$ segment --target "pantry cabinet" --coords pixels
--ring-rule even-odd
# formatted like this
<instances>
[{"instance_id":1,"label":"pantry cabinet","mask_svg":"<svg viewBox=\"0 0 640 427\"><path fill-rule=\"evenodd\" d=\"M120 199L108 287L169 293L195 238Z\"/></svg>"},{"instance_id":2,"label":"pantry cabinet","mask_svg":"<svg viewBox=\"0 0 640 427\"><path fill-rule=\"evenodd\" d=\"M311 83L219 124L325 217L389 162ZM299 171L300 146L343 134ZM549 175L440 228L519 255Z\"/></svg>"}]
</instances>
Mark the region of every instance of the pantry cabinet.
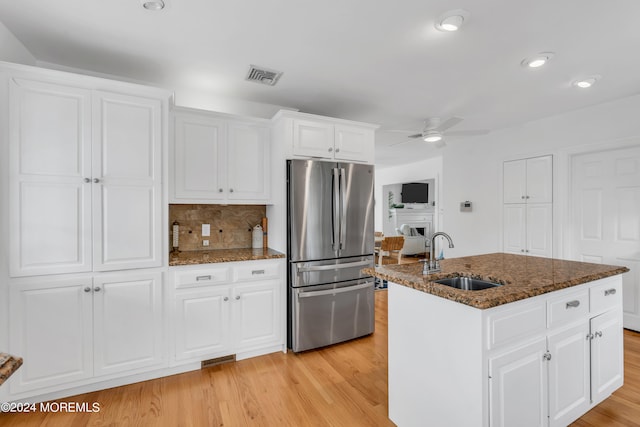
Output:
<instances>
[{"instance_id":1,"label":"pantry cabinet","mask_svg":"<svg viewBox=\"0 0 640 427\"><path fill-rule=\"evenodd\" d=\"M10 347L12 352L21 355L26 363L16 374L17 378L10 383L10 392L15 394L36 390L51 391L66 388L73 383L110 374L139 371L161 366L165 360L163 349L163 324L162 283L161 272L111 273L97 276L32 278L15 281L10 285Z\"/></svg>"},{"instance_id":2,"label":"pantry cabinet","mask_svg":"<svg viewBox=\"0 0 640 427\"><path fill-rule=\"evenodd\" d=\"M177 109L172 110L173 136L173 149L171 197L175 203L232 203L237 204L268 203L270 196L270 151L269 128L266 123L258 119L239 118L234 116L187 109Z\"/></svg>"},{"instance_id":3,"label":"pantry cabinet","mask_svg":"<svg viewBox=\"0 0 640 427\"><path fill-rule=\"evenodd\" d=\"M369 163L374 163L374 154L375 130L377 126L368 124L303 113L282 110L272 118L274 125L274 138L284 143L287 158L316 158L337 161L343 161Z\"/></svg>"},{"instance_id":4,"label":"pantry cabinet","mask_svg":"<svg viewBox=\"0 0 640 427\"><path fill-rule=\"evenodd\" d=\"M162 207L161 176L163 105L166 109L166 98L132 95L93 89L90 85L73 85L73 79L63 84L47 76L17 73L9 78L9 155L10 273L12 277L81 272L119 270L133 268L158 267L162 265Z\"/></svg>"}]
</instances>

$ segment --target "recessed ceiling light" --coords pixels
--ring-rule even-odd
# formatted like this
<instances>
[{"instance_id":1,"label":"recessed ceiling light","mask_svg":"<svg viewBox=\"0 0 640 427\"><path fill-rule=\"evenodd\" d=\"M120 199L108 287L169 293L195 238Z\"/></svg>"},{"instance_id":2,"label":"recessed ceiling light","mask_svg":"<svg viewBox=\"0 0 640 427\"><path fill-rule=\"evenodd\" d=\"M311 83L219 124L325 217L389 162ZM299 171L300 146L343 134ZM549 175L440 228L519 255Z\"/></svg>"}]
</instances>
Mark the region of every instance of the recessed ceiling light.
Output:
<instances>
[{"instance_id":1,"label":"recessed ceiling light","mask_svg":"<svg viewBox=\"0 0 640 427\"><path fill-rule=\"evenodd\" d=\"M447 32L451 32L456 31L468 20L469 16L469 12L459 9L449 11L440 16L435 22L435 28L440 31Z\"/></svg>"},{"instance_id":2,"label":"recessed ceiling light","mask_svg":"<svg viewBox=\"0 0 640 427\"><path fill-rule=\"evenodd\" d=\"M153 11L157 11L162 10L165 6L165 4L163 0L143 0L142 3L143 7L148 10Z\"/></svg>"},{"instance_id":3,"label":"recessed ceiling light","mask_svg":"<svg viewBox=\"0 0 640 427\"><path fill-rule=\"evenodd\" d=\"M525 58L521 63L521 65L526 67L533 68L538 68L544 65L554 56L554 52L542 52L528 58Z\"/></svg>"},{"instance_id":4,"label":"recessed ceiling light","mask_svg":"<svg viewBox=\"0 0 640 427\"><path fill-rule=\"evenodd\" d=\"M439 141L442 139L442 135L440 132L434 131L428 131L423 134L423 141L430 143Z\"/></svg>"},{"instance_id":5,"label":"recessed ceiling light","mask_svg":"<svg viewBox=\"0 0 640 427\"><path fill-rule=\"evenodd\" d=\"M573 84L575 86L582 89L589 88L594 85L596 81L600 79L600 76L596 75L592 76L591 76L574 81Z\"/></svg>"}]
</instances>

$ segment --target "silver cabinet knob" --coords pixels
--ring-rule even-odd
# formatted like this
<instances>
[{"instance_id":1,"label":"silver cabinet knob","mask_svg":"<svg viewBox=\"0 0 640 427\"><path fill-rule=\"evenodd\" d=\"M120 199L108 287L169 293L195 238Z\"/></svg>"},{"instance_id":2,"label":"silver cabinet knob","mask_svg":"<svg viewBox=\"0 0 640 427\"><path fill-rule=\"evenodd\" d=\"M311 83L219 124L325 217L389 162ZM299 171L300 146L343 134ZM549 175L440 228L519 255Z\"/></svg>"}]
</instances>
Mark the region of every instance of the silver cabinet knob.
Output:
<instances>
[{"instance_id":1,"label":"silver cabinet knob","mask_svg":"<svg viewBox=\"0 0 640 427\"><path fill-rule=\"evenodd\" d=\"M218 193L221 193L223 192L223 189L221 188L220 187L218 191L220 192Z\"/></svg>"},{"instance_id":2,"label":"silver cabinet knob","mask_svg":"<svg viewBox=\"0 0 640 427\"><path fill-rule=\"evenodd\" d=\"M526 251L524 249L520 249L522 250L520 251L524 253Z\"/></svg>"},{"instance_id":3,"label":"silver cabinet knob","mask_svg":"<svg viewBox=\"0 0 640 427\"><path fill-rule=\"evenodd\" d=\"M93 181L95 183L99 183L100 181L100 179L98 178L94 178Z\"/></svg>"},{"instance_id":4,"label":"silver cabinet knob","mask_svg":"<svg viewBox=\"0 0 640 427\"><path fill-rule=\"evenodd\" d=\"M236 300L240 300L241 297L239 295L235 297Z\"/></svg>"},{"instance_id":5,"label":"silver cabinet knob","mask_svg":"<svg viewBox=\"0 0 640 427\"><path fill-rule=\"evenodd\" d=\"M331 148L330 146L328 149L329 152L332 152L333 150L332 146Z\"/></svg>"},{"instance_id":6,"label":"silver cabinet knob","mask_svg":"<svg viewBox=\"0 0 640 427\"><path fill-rule=\"evenodd\" d=\"M521 199L525 199L525 198L524 194L522 197L521 195Z\"/></svg>"},{"instance_id":7,"label":"silver cabinet knob","mask_svg":"<svg viewBox=\"0 0 640 427\"><path fill-rule=\"evenodd\" d=\"M83 289L85 293L91 292L91 287L88 286Z\"/></svg>"},{"instance_id":8,"label":"silver cabinet knob","mask_svg":"<svg viewBox=\"0 0 640 427\"><path fill-rule=\"evenodd\" d=\"M91 181L91 179L87 177L86 177L82 180L86 183L90 183Z\"/></svg>"},{"instance_id":9,"label":"silver cabinet knob","mask_svg":"<svg viewBox=\"0 0 640 427\"><path fill-rule=\"evenodd\" d=\"M530 199L530 195L529 197L527 194L526 199Z\"/></svg>"},{"instance_id":10,"label":"silver cabinet knob","mask_svg":"<svg viewBox=\"0 0 640 427\"><path fill-rule=\"evenodd\" d=\"M224 297L223 300L223 301L227 301L230 299L228 297Z\"/></svg>"},{"instance_id":11,"label":"silver cabinet knob","mask_svg":"<svg viewBox=\"0 0 640 427\"><path fill-rule=\"evenodd\" d=\"M230 193L233 193L234 191L231 187L229 190Z\"/></svg>"},{"instance_id":12,"label":"silver cabinet knob","mask_svg":"<svg viewBox=\"0 0 640 427\"><path fill-rule=\"evenodd\" d=\"M341 150L338 148L336 148L335 151L337 153Z\"/></svg>"},{"instance_id":13,"label":"silver cabinet knob","mask_svg":"<svg viewBox=\"0 0 640 427\"><path fill-rule=\"evenodd\" d=\"M603 335L601 331L597 331L595 334L595 337L602 337L602 335Z\"/></svg>"},{"instance_id":14,"label":"silver cabinet knob","mask_svg":"<svg viewBox=\"0 0 640 427\"><path fill-rule=\"evenodd\" d=\"M96 286L94 289L95 292L99 292L101 291L101 287L100 286Z\"/></svg>"}]
</instances>

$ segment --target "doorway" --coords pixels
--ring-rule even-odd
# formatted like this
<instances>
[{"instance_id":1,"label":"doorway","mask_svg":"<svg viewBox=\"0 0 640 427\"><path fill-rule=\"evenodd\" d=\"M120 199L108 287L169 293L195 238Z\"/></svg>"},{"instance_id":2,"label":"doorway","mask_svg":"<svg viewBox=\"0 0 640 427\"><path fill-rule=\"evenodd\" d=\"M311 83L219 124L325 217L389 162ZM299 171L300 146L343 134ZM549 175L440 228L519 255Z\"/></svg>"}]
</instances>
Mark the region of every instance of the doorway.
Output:
<instances>
[{"instance_id":1,"label":"doorway","mask_svg":"<svg viewBox=\"0 0 640 427\"><path fill-rule=\"evenodd\" d=\"M578 154L571 157L571 188L570 213L573 257L579 261L627 266L631 271L623 275L623 294L624 328L640 331L640 145L628 147Z\"/></svg>"}]
</instances>

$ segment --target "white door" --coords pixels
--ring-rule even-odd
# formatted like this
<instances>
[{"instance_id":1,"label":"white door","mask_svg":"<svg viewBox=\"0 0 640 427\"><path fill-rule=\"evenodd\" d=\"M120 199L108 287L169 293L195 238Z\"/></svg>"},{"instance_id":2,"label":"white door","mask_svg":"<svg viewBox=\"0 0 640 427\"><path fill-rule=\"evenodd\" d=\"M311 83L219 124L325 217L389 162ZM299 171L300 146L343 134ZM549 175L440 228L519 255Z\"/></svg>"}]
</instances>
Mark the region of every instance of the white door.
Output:
<instances>
[{"instance_id":1,"label":"white door","mask_svg":"<svg viewBox=\"0 0 640 427\"><path fill-rule=\"evenodd\" d=\"M92 282L90 277L70 279L41 279L28 283L11 285L9 310L10 318L10 339L8 351L23 358L25 364L14 374L17 378L9 383L12 394L47 387L54 387L71 382L89 378L93 375L92 350Z\"/></svg>"},{"instance_id":2,"label":"white door","mask_svg":"<svg viewBox=\"0 0 640 427\"><path fill-rule=\"evenodd\" d=\"M504 204L504 214L503 218L504 222L503 237L503 248L504 252L518 254L524 254L527 246L527 229L526 225L527 213L527 204Z\"/></svg>"},{"instance_id":3,"label":"white door","mask_svg":"<svg viewBox=\"0 0 640 427\"><path fill-rule=\"evenodd\" d=\"M233 323L236 333L234 340L238 349L248 349L254 347L262 346L272 343L276 345L280 343L280 310L279 303L281 282L277 280L272 280L250 285L237 285L233 292Z\"/></svg>"},{"instance_id":4,"label":"white door","mask_svg":"<svg viewBox=\"0 0 640 427\"><path fill-rule=\"evenodd\" d=\"M352 126L340 125L335 125L335 160L360 161L365 161L373 163L374 144L374 130Z\"/></svg>"},{"instance_id":5,"label":"white door","mask_svg":"<svg viewBox=\"0 0 640 427\"><path fill-rule=\"evenodd\" d=\"M176 360L199 358L210 356L218 356L232 353L230 349L230 338L229 331L231 327L230 318L230 309L231 303L230 288L226 286L216 286L208 289L191 292L182 292L176 295L175 334Z\"/></svg>"},{"instance_id":6,"label":"white door","mask_svg":"<svg viewBox=\"0 0 640 427\"><path fill-rule=\"evenodd\" d=\"M163 348L162 277L161 273L129 273L116 275L104 275L95 277L93 289L94 301L94 356L96 376L160 365L164 361Z\"/></svg>"},{"instance_id":7,"label":"white door","mask_svg":"<svg viewBox=\"0 0 640 427\"><path fill-rule=\"evenodd\" d=\"M527 181L526 168L526 160L516 160L512 161L504 162L503 167L503 203L525 203L527 190L526 185Z\"/></svg>"},{"instance_id":8,"label":"white door","mask_svg":"<svg viewBox=\"0 0 640 427\"><path fill-rule=\"evenodd\" d=\"M334 126L328 123L305 120L293 119L293 145L292 149L293 155L300 156L310 157L333 158L334 142Z\"/></svg>"},{"instance_id":9,"label":"white door","mask_svg":"<svg viewBox=\"0 0 640 427\"><path fill-rule=\"evenodd\" d=\"M143 98L96 91L93 109L93 197L94 251L93 261L94 271L118 270L134 268L155 267L162 265L162 234L165 228L162 223L162 165L161 161L162 117L161 101L155 99Z\"/></svg>"},{"instance_id":10,"label":"white door","mask_svg":"<svg viewBox=\"0 0 640 427\"><path fill-rule=\"evenodd\" d=\"M543 357L546 352L546 339L541 338L528 345L514 349L489 360L490 390L489 402L490 406L490 426L495 427L542 427L548 425L547 367Z\"/></svg>"},{"instance_id":11,"label":"white door","mask_svg":"<svg viewBox=\"0 0 640 427\"><path fill-rule=\"evenodd\" d=\"M527 204L526 231L526 247L525 252L529 255L548 257L552 257L552 204L548 203L543 203L539 204Z\"/></svg>"},{"instance_id":12,"label":"white door","mask_svg":"<svg viewBox=\"0 0 640 427\"><path fill-rule=\"evenodd\" d=\"M627 148L577 155L572 158L572 186L571 219L573 235L573 258L582 261L627 266L631 271L623 275L624 328L640 331L640 146Z\"/></svg>"},{"instance_id":13,"label":"white door","mask_svg":"<svg viewBox=\"0 0 640 427\"><path fill-rule=\"evenodd\" d=\"M526 160L526 173L527 177L526 186L526 199L527 203L552 203L552 180L553 175L552 162L552 156L543 156L541 157L530 158Z\"/></svg>"},{"instance_id":14,"label":"white door","mask_svg":"<svg viewBox=\"0 0 640 427\"><path fill-rule=\"evenodd\" d=\"M623 329L621 323L621 313L617 310L613 310L591 319L591 333L593 337L591 341L591 399L595 405L603 400L623 384L623 371L624 367L623 356Z\"/></svg>"},{"instance_id":15,"label":"white door","mask_svg":"<svg viewBox=\"0 0 640 427\"><path fill-rule=\"evenodd\" d=\"M553 334L548 337L548 349L551 356L549 363L549 402L550 426L566 426L588 410L590 405L590 341L586 338L589 334L589 323L585 320L575 326Z\"/></svg>"},{"instance_id":16,"label":"white door","mask_svg":"<svg viewBox=\"0 0 640 427\"><path fill-rule=\"evenodd\" d=\"M211 200L221 200L227 198L226 167L226 131L224 120L214 118L180 114L175 116L174 127L174 189L176 199Z\"/></svg>"},{"instance_id":17,"label":"white door","mask_svg":"<svg viewBox=\"0 0 640 427\"><path fill-rule=\"evenodd\" d=\"M270 159L271 153L269 141L269 128L265 126L251 123L229 122L228 127L227 160L228 180L228 199L235 200L265 202L269 199L270 177Z\"/></svg>"},{"instance_id":18,"label":"white door","mask_svg":"<svg viewBox=\"0 0 640 427\"><path fill-rule=\"evenodd\" d=\"M91 179L91 93L87 90L21 79L10 79L10 119L9 123L10 145L10 224L10 276L37 275L91 271L91 197L92 183L84 181Z\"/></svg>"}]
</instances>

